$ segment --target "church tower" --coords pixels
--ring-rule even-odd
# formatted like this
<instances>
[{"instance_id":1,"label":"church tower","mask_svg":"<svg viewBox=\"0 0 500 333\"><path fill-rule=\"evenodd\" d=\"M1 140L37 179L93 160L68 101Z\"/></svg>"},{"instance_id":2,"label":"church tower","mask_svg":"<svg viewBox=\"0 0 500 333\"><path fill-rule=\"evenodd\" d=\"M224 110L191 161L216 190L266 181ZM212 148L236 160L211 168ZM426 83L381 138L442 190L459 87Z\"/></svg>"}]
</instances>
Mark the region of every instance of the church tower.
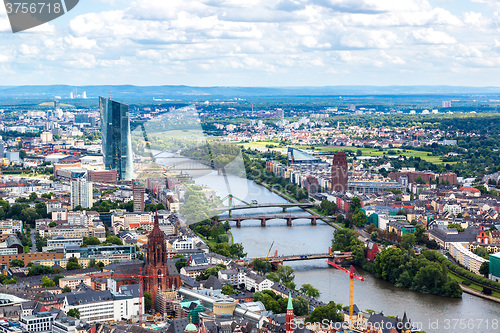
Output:
<instances>
[{"instance_id":1,"label":"church tower","mask_svg":"<svg viewBox=\"0 0 500 333\"><path fill-rule=\"evenodd\" d=\"M292 301L291 293L289 293L288 302L286 313L286 333L293 333L295 329L294 318L293 304Z\"/></svg>"},{"instance_id":2,"label":"church tower","mask_svg":"<svg viewBox=\"0 0 500 333\"><path fill-rule=\"evenodd\" d=\"M144 282L144 291L149 292L152 296L153 305L156 309L157 294L176 289L180 286L180 276L170 276L167 261L167 252L164 233L160 230L159 225L158 216L156 213L154 220L154 227L148 236L148 240Z\"/></svg>"}]
</instances>

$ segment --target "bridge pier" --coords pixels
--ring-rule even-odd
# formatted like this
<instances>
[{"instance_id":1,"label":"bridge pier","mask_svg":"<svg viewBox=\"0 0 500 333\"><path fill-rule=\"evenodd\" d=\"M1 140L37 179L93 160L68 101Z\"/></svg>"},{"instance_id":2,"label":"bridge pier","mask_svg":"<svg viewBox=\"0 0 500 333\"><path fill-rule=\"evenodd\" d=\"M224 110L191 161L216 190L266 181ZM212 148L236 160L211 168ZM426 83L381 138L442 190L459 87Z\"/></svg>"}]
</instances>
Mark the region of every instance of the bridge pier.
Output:
<instances>
[{"instance_id":1,"label":"bridge pier","mask_svg":"<svg viewBox=\"0 0 500 333\"><path fill-rule=\"evenodd\" d=\"M286 212L287 211L287 207L282 207L282 212Z\"/></svg>"},{"instance_id":2,"label":"bridge pier","mask_svg":"<svg viewBox=\"0 0 500 333\"><path fill-rule=\"evenodd\" d=\"M236 219L236 227L239 228L241 227L241 223L242 219L241 218L237 218L239 219Z\"/></svg>"},{"instance_id":3,"label":"bridge pier","mask_svg":"<svg viewBox=\"0 0 500 333\"><path fill-rule=\"evenodd\" d=\"M289 216L287 218L286 216L287 226L292 226L292 218L293 217Z\"/></svg>"},{"instance_id":4,"label":"bridge pier","mask_svg":"<svg viewBox=\"0 0 500 333\"><path fill-rule=\"evenodd\" d=\"M262 217L260 218L261 222L261 227L265 227L266 226L266 222L267 218L266 217Z\"/></svg>"},{"instance_id":5,"label":"bridge pier","mask_svg":"<svg viewBox=\"0 0 500 333\"><path fill-rule=\"evenodd\" d=\"M317 225L317 218L315 217L311 217L311 225Z\"/></svg>"}]
</instances>

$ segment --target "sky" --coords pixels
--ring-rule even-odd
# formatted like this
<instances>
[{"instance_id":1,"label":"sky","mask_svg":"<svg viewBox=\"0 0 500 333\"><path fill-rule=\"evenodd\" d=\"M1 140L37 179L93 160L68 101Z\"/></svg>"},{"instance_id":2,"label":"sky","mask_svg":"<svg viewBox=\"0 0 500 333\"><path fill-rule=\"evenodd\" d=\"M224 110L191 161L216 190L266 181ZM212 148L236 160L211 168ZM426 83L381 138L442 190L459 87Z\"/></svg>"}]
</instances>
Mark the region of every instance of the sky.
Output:
<instances>
[{"instance_id":1,"label":"sky","mask_svg":"<svg viewBox=\"0 0 500 333\"><path fill-rule=\"evenodd\" d=\"M58 19L24 32L12 33L4 6L0 5L0 85L68 84L73 85L127 84L140 85L245 86L426 85L500 86L500 1L490 0L82 0L74 9Z\"/></svg>"}]
</instances>

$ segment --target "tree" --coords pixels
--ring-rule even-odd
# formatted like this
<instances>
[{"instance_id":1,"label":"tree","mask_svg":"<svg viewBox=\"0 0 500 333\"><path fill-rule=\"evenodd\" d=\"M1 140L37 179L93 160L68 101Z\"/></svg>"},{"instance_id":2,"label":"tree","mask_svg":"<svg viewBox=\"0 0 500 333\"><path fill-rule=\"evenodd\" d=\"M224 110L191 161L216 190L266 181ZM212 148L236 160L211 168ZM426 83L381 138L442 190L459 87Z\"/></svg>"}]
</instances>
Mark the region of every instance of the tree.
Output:
<instances>
[{"instance_id":1,"label":"tree","mask_svg":"<svg viewBox=\"0 0 500 333\"><path fill-rule=\"evenodd\" d=\"M36 193L34 192L32 192L29 196L29 200L32 202L36 200L38 197Z\"/></svg>"},{"instance_id":2,"label":"tree","mask_svg":"<svg viewBox=\"0 0 500 333\"><path fill-rule=\"evenodd\" d=\"M49 227L52 228L56 226L57 226L57 222L53 221L49 223Z\"/></svg>"},{"instance_id":3,"label":"tree","mask_svg":"<svg viewBox=\"0 0 500 333\"><path fill-rule=\"evenodd\" d=\"M253 266L254 270L261 272L264 274L265 274L269 273L272 269L272 264L267 260L257 258L253 260Z\"/></svg>"},{"instance_id":4,"label":"tree","mask_svg":"<svg viewBox=\"0 0 500 333\"><path fill-rule=\"evenodd\" d=\"M299 296L294 299L292 299L292 300L294 315L299 316L303 316L308 314L309 312L309 301L305 298L301 296Z\"/></svg>"},{"instance_id":5,"label":"tree","mask_svg":"<svg viewBox=\"0 0 500 333\"><path fill-rule=\"evenodd\" d=\"M146 313L150 311L152 308L152 295L148 292L145 291L143 294L144 298L144 302L145 310Z\"/></svg>"},{"instance_id":6,"label":"tree","mask_svg":"<svg viewBox=\"0 0 500 333\"><path fill-rule=\"evenodd\" d=\"M486 278L488 278L489 272L489 263L490 262L486 261L482 263L480 267L479 272L481 274Z\"/></svg>"},{"instance_id":7,"label":"tree","mask_svg":"<svg viewBox=\"0 0 500 333\"><path fill-rule=\"evenodd\" d=\"M39 216L36 210L33 208L27 207L29 208L24 208L21 212L19 216L20 219L24 222L31 225L31 226L35 226L35 220L39 218Z\"/></svg>"},{"instance_id":8,"label":"tree","mask_svg":"<svg viewBox=\"0 0 500 333\"><path fill-rule=\"evenodd\" d=\"M221 292L226 295L231 295L236 293L236 292L230 284L226 284L222 287Z\"/></svg>"},{"instance_id":9,"label":"tree","mask_svg":"<svg viewBox=\"0 0 500 333\"><path fill-rule=\"evenodd\" d=\"M484 258L485 259L489 259L489 254L487 250L483 247L478 246L474 251L475 254Z\"/></svg>"},{"instance_id":10,"label":"tree","mask_svg":"<svg viewBox=\"0 0 500 333\"><path fill-rule=\"evenodd\" d=\"M99 245L101 243L97 237L92 236L90 237L83 237L83 244L84 246L93 245Z\"/></svg>"},{"instance_id":11,"label":"tree","mask_svg":"<svg viewBox=\"0 0 500 333\"><path fill-rule=\"evenodd\" d=\"M340 322L344 320L344 317L342 313L342 306L339 304L335 304L332 300L326 305L317 307L312 311L310 316L305 319L305 322L314 323L318 322L321 323L325 319L332 322Z\"/></svg>"},{"instance_id":12,"label":"tree","mask_svg":"<svg viewBox=\"0 0 500 333\"><path fill-rule=\"evenodd\" d=\"M62 290L62 293L68 293L72 291L70 287L69 286L65 286Z\"/></svg>"},{"instance_id":13,"label":"tree","mask_svg":"<svg viewBox=\"0 0 500 333\"><path fill-rule=\"evenodd\" d=\"M44 276L43 275L42 280L41 286L44 287L51 287L55 286L55 282L47 277L48 276Z\"/></svg>"},{"instance_id":14,"label":"tree","mask_svg":"<svg viewBox=\"0 0 500 333\"><path fill-rule=\"evenodd\" d=\"M107 243L117 245L123 245L123 244L122 240L118 237L116 236L110 235L106 237L106 239L105 243Z\"/></svg>"},{"instance_id":15,"label":"tree","mask_svg":"<svg viewBox=\"0 0 500 333\"><path fill-rule=\"evenodd\" d=\"M52 279L57 286L59 283L59 281L62 277L63 279L63 276L58 274L59 275L55 275Z\"/></svg>"},{"instance_id":16,"label":"tree","mask_svg":"<svg viewBox=\"0 0 500 333\"><path fill-rule=\"evenodd\" d=\"M401 239L401 246L402 248L407 250L411 248L416 245L416 237L414 234L408 233L404 235L403 235Z\"/></svg>"},{"instance_id":17,"label":"tree","mask_svg":"<svg viewBox=\"0 0 500 333\"><path fill-rule=\"evenodd\" d=\"M178 259L175 263L175 265L178 271L182 270L180 269L187 266L187 262L186 258L182 256L182 257Z\"/></svg>"},{"instance_id":18,"label":"tree","mask_svg":"<svg viewBox=\"0 0 500 333\"><path fill-rule=\"evenodd\" d=\"M376 241L378 239L379 235L377 231L373 231L370 235L370 239L373 241Z\"/></svg>"},{"instance_id":19,"label":"tree","mask_svg":"<svg viewBox=\"0 0 500 333\"><path fill-rule=\"evenodd\" d=\"M358 212L353 215L353 221L354 225L359 226L365 225L368 221L367 222L367 218L364 212L360 210L358 210Z\"/></svg>"},{"instance_id":20,"label":"tree","mask_svg":"<svg viewBox=\"0 0 500 333\"><path fill-rule=\"evenodd\" d=\"M235 243L230 246L230 250L232 257L240 259L240 258L244 258L246 255L245 251L244 253L244 248L242 244L240 243Z\"/></svg>"},{"instance_id":21,"label":"tree","mask_svg":"<svg viewBox=\"0 0 500 333\"><path fill-rule=\"evenodd\" d=\"M479 185L474 187L479 190L481 193L481 195L483 195L487 193L487 190L485 186L483 185Z\"/></svg>"},{"instance_id":22,"label":"tree","mask_svg":"<svg viewBox=\"0 0 500 333\"><path fill-rule=\"evenodd\" d=\"M50 215L47 212L47 208L45 202L39 202L35 204L35 209L38 215L42 218L46 218Z\"/></svg>"},{"instance_id":23,"label":"tree","mask_svg":"<svg viewBox=\"0 0 500 333\"><path fill-rule=\"evenodd\" d=\"M70 309L67 313L67 314L70 318L71 317L78 319L80 319L80 313L79 309L75 308Z\"/></svg>"},{"instance_id":24,"label":"tree","mask_svg":"<svg viewBox=\"0 0 500 333\"><path fill-rule=\"evenodd\" d=\"M302 293L305 294L309 297L311 298L315 298L319 297L321 293L320 293L318 289L314 288L311 284L309 284L305 283L307 284L302 284L301 288L298 290Z\"/></svg>"},{"instance_id":25,"label":"tree","mask_svg":"<svg viewBox=\"0 0 500 333\"><path fill-rule=\"evenodd\" d=\"M14 259L10 262L10 266L13 267L25 267L25 264L23 260L18 259Z\"/></svg>"},{"instance_id":26,"label":"tree","mask_svg":"<svg viewBox=\"0 0 500 333\"><path fill-rule=\"evenodd\" d=\"M70 257L66 265L66 269L69 270L75 270L80 269L83 267L78 263L78 259L75 257Z\"/></svg>"},{"instance_id":27,"label":"tree","mask_svg":"<svg viewBox=\"0 0 500 333\"><path fill-rule=\"evenodd\" d=\"M338 214L336 218L336 222L341 224L341 222L342 224L344 220L344 216L342 214Z\"/></svg>"},{"instance_id":28,"label":"tree","mask_svg":"<svg viewBox=\"0 0 500 333\"><path fill-rule=\"evenodd\" d=\"M356 197L353 197L351 200L349 210L350 213L355 213L359 210L361 209L361 202L360 198Z\"/></svg>"},{"instance_id":29,"label":"tree","mask_svg":"<svg viewBox=\"0 0 500 333\"><path fill-rule=\"evenodd\" d=\"M20 159L24 160L26 158L27 154L27 152L23 149L22 148L19 152L19 155Z\"/></svg>"}]
</instances>

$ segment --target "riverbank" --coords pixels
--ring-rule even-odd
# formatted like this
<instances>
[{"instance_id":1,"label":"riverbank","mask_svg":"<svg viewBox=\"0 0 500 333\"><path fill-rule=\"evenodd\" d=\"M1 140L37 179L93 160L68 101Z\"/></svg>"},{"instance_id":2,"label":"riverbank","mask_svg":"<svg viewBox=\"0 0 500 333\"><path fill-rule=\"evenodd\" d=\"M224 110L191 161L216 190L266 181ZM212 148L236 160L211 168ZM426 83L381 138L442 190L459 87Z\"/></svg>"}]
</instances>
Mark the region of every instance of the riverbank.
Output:
<instances>
[{"instance_id":1,"label":"riverbank","mask_svg":"<svg viewBox=\"0 0 500 333\"><path fill-rule=\"evenodd\" d=\"M498 298L494 296L485 295L482 293L474 289L468 287L462 284L460 284L460 286L464 292L481 298L496 302L496 303L500 303L500 298Z\"/></svg>"}]
</instances>

